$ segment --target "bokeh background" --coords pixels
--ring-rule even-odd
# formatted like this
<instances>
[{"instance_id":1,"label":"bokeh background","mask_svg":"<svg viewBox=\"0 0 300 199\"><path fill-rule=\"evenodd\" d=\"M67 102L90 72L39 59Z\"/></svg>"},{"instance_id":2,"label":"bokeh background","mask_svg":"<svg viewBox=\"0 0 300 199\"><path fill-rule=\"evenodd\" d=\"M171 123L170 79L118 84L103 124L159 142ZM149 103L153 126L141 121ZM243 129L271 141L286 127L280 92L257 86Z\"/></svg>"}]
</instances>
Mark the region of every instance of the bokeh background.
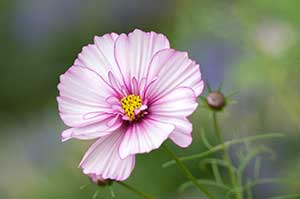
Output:
<instances>
[{"instance_id":1,"label":"bokeh background","mask_svg":"<svg viewBox=\"0 0 300 199\"><path fill-rule=\"evenodd\" d=\"M61 199L92 198L98 189L98 198L111 198L110 189L94 186L77 166L89 143L73 140L62 144L60 140L60 132L66 128L58 116L56 99L59 76L71 65L83 46L92 42L94 35L100 35L110 32L128 32L138 28L148 31L152 30L166 34L173 48L189 52L191 58L200 63L204 78L208 81L212 88L216 88L222 83L222 90L226 93L239 91L233 99L237 102L229 106L220 116L222 135L227 139L264 133L277 132L285 134L283 138L262 143L273 148L277 155L275 159L264 157L262 163L262 176L283 178L287 183L257 186L253 191L256 198L268 198L276 195L300 193L300 93L299 89L300 83L300 1L296 0L210 1L155 0L151 1L131 0L93 1L71 0L1 0L0 5L0 61L0 198L33 199L54 198ZM160 198L198 198L196 189L188 189L183 193L178 193L178 187L187 180L176 167L162 169L161 164L170 159L163 150L156 150L149 154L138 156L135 170L127 182ZM204 129L212 143L216 142L212 134L210 113L202 104L192 118L195 127L193 145L187 149L180 149L169 143L173 150L179 155L191 154L206 150L199 138L200 129ZM195 175L202 178L212 178L210 168L200 168L196 160L188 164ZM113 188L117 198L139 198L116 184ZM245 175L251 176L251 164ZM234 147L231 151L233 157L236 151Z\"/></svg>"}]
</instances>

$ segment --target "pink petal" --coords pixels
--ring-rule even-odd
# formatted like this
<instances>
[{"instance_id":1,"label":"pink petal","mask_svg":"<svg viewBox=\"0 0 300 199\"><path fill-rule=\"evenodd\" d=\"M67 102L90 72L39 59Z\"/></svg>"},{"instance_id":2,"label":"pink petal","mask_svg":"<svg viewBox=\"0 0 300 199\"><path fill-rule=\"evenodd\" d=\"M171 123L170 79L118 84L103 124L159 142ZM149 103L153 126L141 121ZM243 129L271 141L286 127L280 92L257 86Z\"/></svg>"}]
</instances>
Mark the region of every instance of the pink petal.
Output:
<instances>
[{"instance_id":1,"label":"pink petal","mask_svg":"<svg viewBox=\"0 0 300 199\"><path fill-rule=\"evenodd\" d=\"M83 158L80 164L81 168L82 168L84 173L89 175L92 174L100 176L104 179L111 179L115 180L122 181L127 179L131 173L134 167L135 163L135 156L133 155L126 157L128 158L122 159L120 158L118 150L121 143L123 139L125 133L125 129L120 129L107 136L103 137L99 139L93 144L91 146L86 153Z\"/></svg>"},{"instance_id":2,"label":"pink petal","mask_svg":"<svg viewBox=\"0 0 300 199\"><path fill-rule=\"evenodd\" d=\"M192 124L186 119L173 118L172 121L173 124L175 124L175 129L169 136L170 139L176 144L181 147L188 147L192 142Z\"/></svg>"},{"instance_id":3,"label":"pink petal","mask_svg":"<svg viewBox=\"0 0 300 199\"><path fill-rule=\"evenodd\" d=\"M181 147L188 147L192 142L192 124L188 119L184 118L179 118L164 116L154 115L151 117L154 117L160 121L166 121L169 123L174 125L175 127L174 131L169 135L169 138L176 144Z\"/></svg>"},{"instance_id":4,"label":"pink petal","mask_svg":"<svg viewBox=\"0 0 300 199\"><path fill-rule=\"evenodd\" d=\"M147 153L155 149L159 148L162 143L167 139L170 134L174 129L174 125L160 122L149 117L142 119L142 121L138 123L134 123L130 126L126 132L121 144L119 151L121 158L126 158L133 154L142 153Z\"/></svg>"},{"instance_id":5,"label":"pink petal","mask_svg":"<svg viewBox=\"0 0 300 199\"><path fill-rule=\"evenodd\" d=\"M106 120L109 117L111 117L111 105L106 101L107 97L113 95L114 91L94 72L90 71L89 69L77 66L76 67L72 66L66 73L60 76L60 82L58 86L59 91L59 95L57 98L60 115L65 124L71 127L80 127L92 124Z\"/></svg>"},{"instance_id":6,"label":"pink petal","mask_svg":"<svg viewBox=\"0 0 300 199\"><path fill-rule=\"evenodd\" d=\"M155 101L149 106L149 110L150 114L165 116L172 117L182 117L180 118L186 117L192 114L196 109L198 105L196 101L196 97L195 94L191 88L184 87L180 87L173 90L159 99Z\"/></svg>"},{"instance_id":7,"label":"pink petal","mask_svg":"<svg viewBox=\"0 0 300 199\"><path fill-rule=\"evenodd\" d=\"M131 90L131 82L133 77L135 77L139 83L143 77L145 77L148 70L149 64L154 54L163 49L170 48L169 41L164 35L153 32L144 32L137 29L127 35L122 33L118 38L115 45L115 57L117 62L124 77L126 85Z\"/></svg>"},{"instance_id":8,"label":"pink petal","mask_svg":"<svg viewBox=\"0 0 300 199\"><path fill-rule=\"evenodd\" d=\"M62 132L62 133L61 137L63 142L73 138L84 140L94 139L97 138L105 136L111 133L117 129L120 128L123 122L121 116L117 115L113 116L111 116L106 118L105 120L89 125L83 127L73 128L68 129Z\"/></svg>"},{"instance_id":9,"label":"pink petal","mask_svg":"<svg viewBox=\"0 0 300 199\"><path fill-rule=\"evenodd\" d=\"M79 54L77 59L75 60L74 65L83 66L88 68L97 73L103 78L104 78L106 82L108 79L108 72L111 71L118 79L122 80L122 75L121 77L120 71L114 57L114 46L115 42L119 35L115 33L110 33L112 34L106 34L100 37L99 36L95 36L94 40L94 44L90 44L87 46L83 47L82 52Z\"/></svg>"},{"instance_id":10,"label":"pink petal","mask_svg":"<svg viewBox=\"0 0 300 199\"><path fill-rule=\"evenodd\" d=\"M160 121L164 121L171 124L175 125L175 129L168 137L176 144L181 147L186 147L190 145L192 141L192 135L191 137L192 128L192 124L185 118L195 111L198 105L196 101L195 94L191 88L179 87L170 92L161 98L157 100L149 106L149 111L152 117Z\"/></svg>"},{"instance_id":11,"label":"pink petal","mask_svg":"<svg viewBox=\"0 0 300 199\"><path fill-rule=\"evenodd\" d=\"M149 81L157 77L157 80L151 85L149 87L146 94L146 97L154 100L154 99L167 93L171 91L177 87L188 87L192 88L196 96L199 96L203 90L204 84L201 78L201 75L199 65L197 64L188 57L187 53L183 52L176 51L172 49L166 49L160 51L154 56L149 68L148 79Z\"/></svg>"}]
</instances>

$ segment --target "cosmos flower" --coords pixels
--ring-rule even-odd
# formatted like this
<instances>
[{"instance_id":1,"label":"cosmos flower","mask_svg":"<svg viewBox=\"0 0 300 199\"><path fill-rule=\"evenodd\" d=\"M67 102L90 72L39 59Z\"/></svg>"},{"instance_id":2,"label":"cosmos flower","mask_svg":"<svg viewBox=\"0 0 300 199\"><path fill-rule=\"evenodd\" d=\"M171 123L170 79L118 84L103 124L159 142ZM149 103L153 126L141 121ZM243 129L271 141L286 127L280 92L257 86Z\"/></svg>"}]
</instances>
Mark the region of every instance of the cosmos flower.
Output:
<instances>
[{"instance_id":1,"label":"cosmos flower","mask_svg":"<svg viewBox=\"0 0 300 199\"><path fill-rule=\"evenodd\" d=\"M169 138L180 147L187 147L192 141L192 126L187 117L193 113L197 107L196 99L202 92L204 85L201 76L199 65L190 59L186 52L177 51L171 48L168 40L164 35L153 32L144 32L140 30L135 30L127 35L113 33L94 37L94 43L84 47L72 66L60 78L60 82L58 86L59 94L57 98L60 116L66 125L70 128L62 132L62 142L72 138L84 140L96 139L84 156L80 164L84 174L97 176L102 179L109 179L121 181L128 178L134 167L136 154L147 153L158 148L165 140Z\"/></svg>"}]
</instances>

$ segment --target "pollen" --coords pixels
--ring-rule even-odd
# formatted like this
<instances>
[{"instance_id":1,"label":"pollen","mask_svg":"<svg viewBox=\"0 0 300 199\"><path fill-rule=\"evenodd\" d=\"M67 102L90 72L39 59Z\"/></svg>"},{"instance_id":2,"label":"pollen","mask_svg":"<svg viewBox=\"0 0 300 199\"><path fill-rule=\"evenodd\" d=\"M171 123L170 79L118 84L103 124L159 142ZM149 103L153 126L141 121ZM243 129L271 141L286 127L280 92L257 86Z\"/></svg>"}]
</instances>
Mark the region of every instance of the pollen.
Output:
<instances>
[{"instance_id":1,"label":"pollen","mask_svg":"<svg viewBox=\"0 0 300 199\"><path fill-rule=\"evenodd\" d=\"M142 106L142 101L140 97L132 94L122 98L121 101L122 107L125 113L128 117L130 121L134 120L135 118L135 113L134 111Z\"/></svg>"}]
</instances>

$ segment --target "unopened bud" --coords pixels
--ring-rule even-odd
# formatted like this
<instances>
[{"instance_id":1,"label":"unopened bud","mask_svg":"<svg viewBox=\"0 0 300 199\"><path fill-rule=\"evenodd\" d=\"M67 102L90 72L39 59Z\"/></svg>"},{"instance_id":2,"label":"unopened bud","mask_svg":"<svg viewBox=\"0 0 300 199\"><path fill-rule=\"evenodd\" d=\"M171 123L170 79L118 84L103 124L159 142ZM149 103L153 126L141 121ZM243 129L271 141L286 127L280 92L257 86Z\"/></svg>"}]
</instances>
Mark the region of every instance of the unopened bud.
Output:
<instances>
[{"instance_id":1,"label":"unopened bud","mask_svg":"<svg viewBox=\"0 0 300 199\"><path fill-rule=\"evenodd\" d=\"M221 92L217 91L209 93L207 97L206 98L207 103L209 106L210 107L215 110L220 110L226 105L226 101L224 96Z\"/></svg>"}]
</instances>

